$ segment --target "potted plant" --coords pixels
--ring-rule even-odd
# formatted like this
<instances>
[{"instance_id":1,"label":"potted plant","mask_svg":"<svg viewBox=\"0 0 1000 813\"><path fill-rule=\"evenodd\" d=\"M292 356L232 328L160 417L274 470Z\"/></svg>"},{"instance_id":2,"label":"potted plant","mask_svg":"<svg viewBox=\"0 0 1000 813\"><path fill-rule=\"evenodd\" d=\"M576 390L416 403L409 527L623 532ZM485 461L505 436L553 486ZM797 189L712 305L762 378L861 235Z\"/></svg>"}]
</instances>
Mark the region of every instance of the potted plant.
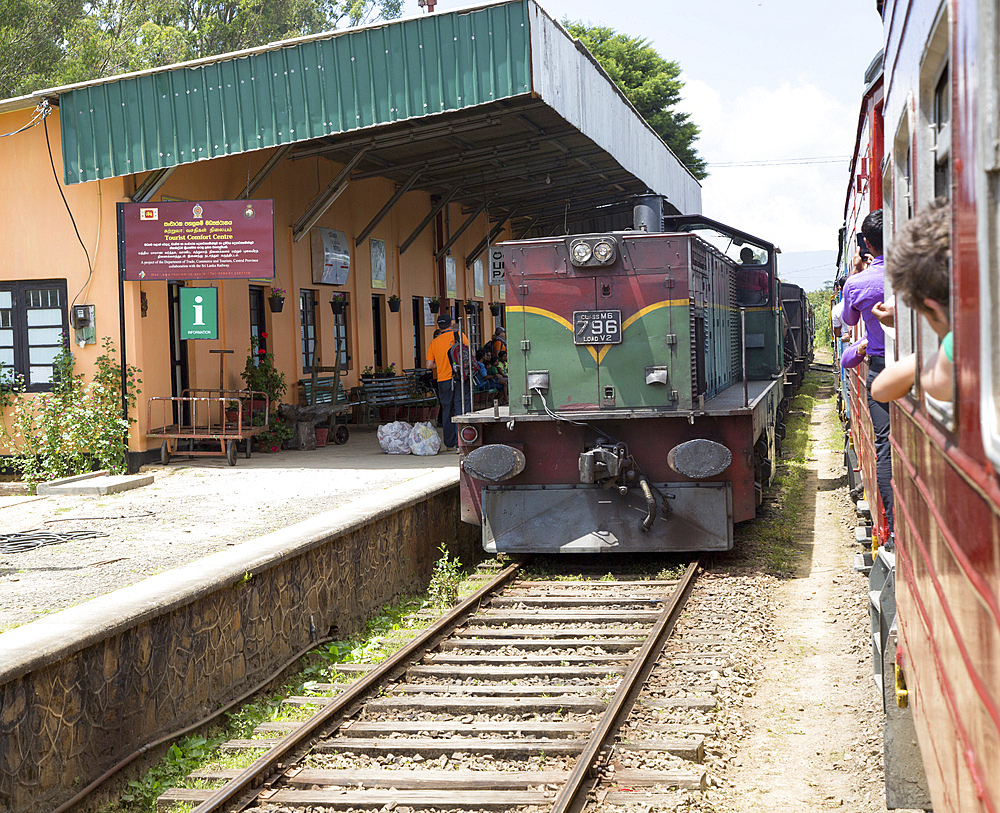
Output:
<instances>
[{"instance_id":1,"label":"potted plant","mask_svg":"<svg viewBox=\"0 0 1000 813\"><path fill-rule=\"evenodd\" d=\"M375 368L374 378L393 378L396 374L394 362L386 366Z\"/></svg>"},{"instance_id":2,"label":"potted plant","mask_svg":"<svg viewBox=\"0 0 1000 813\"><path fill-rule=\"evenodd\" d=\"M464 309L466 314L473 314L477 312L478 308L478 302L471 300L464 302Z\"/></svg>"},{"instance_id":3,"label":"potted plant","mask_svg":"<svg viewBox=\"0 0 1000 813\"><path fill-rule=\"evenodd\" d=\"M399 296L395 294L388 296L388 307L391 312L399 312L401 303L401 300Z\"/></svg>"},{"instance_id":4,"label":"potted plant","mask_svg":"<svg viewBox=\"0 0 1000 813\"><path fill-rule=\"evenodd\" d=\"M268 304L271 312L278 313L282 310L285 298L285 289L273 286L269 288L268 297Z\"/></svg>"},{"instance_id":5,"label":"potted plant","mask_svg":"<svg viewBox=\"0 0 1000 813\"><path fill-rule=\"evenodd\" d=\"M227 423L235 423L238 421L240 409L240 402L237 400L227 400L225 407L225 419Z\"/></svg>"},{"instance_id":6,"label":"potted plant","mask_svg":"<svg viewBox=\"0 0 1000 813\"><path fill-rule=\"evenodd\" d=\"M440 297L435 296L430 298L428 303L429 309L432 313L438 313L440 309Z\"/></svg>"},{"instance_id":7,"label":"potted plant","mask_svg":"<svg viewBox=\"0 0 1000 813\"><path fill-rule=\"evenodd\" d=\"M330 303L333 314L341 314L345 313L347 303L346 294L342 292L334 292Z\"/></svg>"},{"instance_id":8,"label":"potted plant","mask_svg":"<svg viewBox=\"0 0 1000 813\"><path fill-rule=\"evenodd\" d=\"M370 380L375 377L375 372L372 366L369 365L363 368L360 376L362 380L366 379Z\"/></svg>"},{"instance_id":9,"label":"potted plant","mask_svg":"<svg viewBox=\"0 0 1000 813\"><path fill-rule=\"evenodd\" d=\"M491 302L489 306L492 316L499 316L501 313L501 303L497 302Z\"/></svg>"},{"instance_id":10,"label":"potted plant","mask_svg":"<svg viewBox=\"0 0 1000 813\"><path fill-rule=\"evenodd\" d=\"M268 338L266 333L261 333L259 338L251 335L250 348L241 377L246 385L248 392L263 392L269 397L271 410L275 411L278 403L286 390L285 374L275 369L273 355L260 347L260 338ZM257 407L251 399L250 410L263 409L263 402Z\"/></svg>"}]
</instances>

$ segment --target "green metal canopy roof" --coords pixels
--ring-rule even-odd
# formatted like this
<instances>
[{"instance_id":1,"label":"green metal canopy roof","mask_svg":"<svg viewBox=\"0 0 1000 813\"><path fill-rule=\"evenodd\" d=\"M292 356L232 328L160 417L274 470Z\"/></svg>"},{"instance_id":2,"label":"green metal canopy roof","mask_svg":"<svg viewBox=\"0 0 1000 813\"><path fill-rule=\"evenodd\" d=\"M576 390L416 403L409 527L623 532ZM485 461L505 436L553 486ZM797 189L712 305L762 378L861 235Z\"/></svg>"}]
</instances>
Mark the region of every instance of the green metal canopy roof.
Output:
<instances>
[{"instance_id":1,"label":"green metal canopy roof","mask_svg":"<svg viewBox=\"0 0 1000 813\"><path fill-rule=\"evenodd\" d=\"M303 40L205 64L194 63L80 87L59 96L65 181L73 183L112 177L307 140L343 132L466 108L530 92L531 85L527 6L523 0L458 14L435 14L396 23Z\"/></svg>"}]
</instances>

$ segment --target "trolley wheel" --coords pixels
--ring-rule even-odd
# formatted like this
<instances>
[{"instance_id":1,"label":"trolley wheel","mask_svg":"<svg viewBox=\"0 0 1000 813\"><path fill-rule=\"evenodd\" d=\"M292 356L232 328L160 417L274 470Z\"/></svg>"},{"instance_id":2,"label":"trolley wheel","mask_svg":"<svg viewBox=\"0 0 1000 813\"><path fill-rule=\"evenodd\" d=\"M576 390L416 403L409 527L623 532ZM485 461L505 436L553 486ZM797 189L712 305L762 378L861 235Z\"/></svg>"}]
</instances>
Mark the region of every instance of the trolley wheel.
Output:
<instances>
[{"instance_id":1,"label":"trolley wheel","mask_svg":"<svg viewBox=\"0 0 1000 813\"><path fill-rule=\"evenodd\" d=\"M231 466L235 466L236 462L236 445L235 441L231 440L226 443L226 458Z\"/></svg>"},{"instance_id":2,"label":"trolley wheel","mask_svg":"<svg viewBox=\"0 0 1000 813\"><path fill-rule=\"evenodd\" d=\"M252 452L252 438L248 437L245 442L245 458L250 460Z\"/></svg>"},{"instance_id":3,"label":"trolley wheel","mask_svg":"<svg viewBox=\"0 0 1000 813\"><path fill-rule=\"evenodd\" d=\"M162 443L160 449L160 458L161 464L165 465L169 464L171 456L169 441L164 440Z\"/></svg>"},{"instance_id":4,"label":"trolley wheel","mask_svg":"<svg viewBox=\"0 0 1000 813\"><path fill-rule=\"evenodd\" d=\"M345 425L337 425L334 429L333 438L335 445L345 445L349 438L349 428Z\"/></svg>"}]
</instances>

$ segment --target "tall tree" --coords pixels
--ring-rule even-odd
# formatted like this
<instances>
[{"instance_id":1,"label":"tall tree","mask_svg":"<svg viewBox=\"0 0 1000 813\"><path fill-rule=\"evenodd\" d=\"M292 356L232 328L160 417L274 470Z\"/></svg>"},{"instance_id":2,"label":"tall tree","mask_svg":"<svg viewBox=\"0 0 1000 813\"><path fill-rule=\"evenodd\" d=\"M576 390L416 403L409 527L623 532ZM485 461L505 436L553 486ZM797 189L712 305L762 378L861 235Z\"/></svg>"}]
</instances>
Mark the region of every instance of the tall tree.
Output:
<instances>
[{"instance_id":1,"label":"tall tree","mask_svg":"<svg viewBox=\"0 0 1000 813\"><path fill-rule=\"evenodd\" d=\"M81 0L0 0L0 99L24 94L49 84L56 66L62 57L60 44L64 41L65 31L82 13Z\"/></svg>"},{"instance_id":2,"label":"tall tree","mask_svg":"<svg viewBox=\"0 0 1000 813\"><path fill-rule=\"evenodd\" d=\"M666 60L643 38L618 33L610 27L594 26L564 20L565 28L585 45L641 115L697 179L707 177L707 165L696 151L694 144L700 131L687 114L673 109L680 100L683 83L679 78L681 70L677 62Z\"/></svg>"},{"instance_id":3,"label":"tall tree","mask_svg":"<svg viewBox=\"0 0 1000 813\"><path fill-rule=\"evenodd\" d=\"M0 98L50 85L74 83L259 46L273 41L400 16L402 0L0 0Z\"/></svg>"}]
</instances>

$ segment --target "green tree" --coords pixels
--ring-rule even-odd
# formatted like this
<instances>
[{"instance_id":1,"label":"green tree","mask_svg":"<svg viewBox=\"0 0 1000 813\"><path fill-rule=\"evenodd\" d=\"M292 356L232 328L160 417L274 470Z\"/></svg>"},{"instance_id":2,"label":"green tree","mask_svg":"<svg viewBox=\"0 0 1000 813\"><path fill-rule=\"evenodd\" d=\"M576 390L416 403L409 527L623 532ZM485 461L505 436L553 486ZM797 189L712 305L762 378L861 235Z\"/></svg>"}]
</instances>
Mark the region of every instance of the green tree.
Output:
<instances>
[{"instance_id":1,"label":"green tree","mask_svg":"<svg viewBox=\"0 0 1000 813\"><path fill-rule=\"evenodd\" d=\"M57 84L70 84L260 46L273 41L401 16L401 0L111 0L0 0L0 95L6 97Z\"/></svg>"},{"instance_id":2,"label":"green tree","mask_svg":"<svg viewBox=\"0 0 1000 813\"><path fill-rule=\"evenodd\" d=\"M807 300L814 309L815 321L815 335L814 340L815 346L829 346L832 340L831 335L832 324L830 314L833 295L832 283L826 283L824 288L818 291L806 292Z\"/></svg>"},{"instance_id":3,"label":"green tree","mask_svg":"<svg viewBox=\"0 0 1000 813\"><path fill-rule=\"evenodd\" d=\"M683 83L679 78L681 70L677 62L666 60L643 38L618 33L610 27L594 26L564 20L563 23L570 33L585 45L641 115L697 179L707 177L707 165L695 150L694 144L700 131L687 114L673 109L680 100Z\"/></svg>"},{"instance_id":4,"label":"green tree","mask_svg":"<svg viewBox=\"0 0 1000 813\"><path fill-rule=\"evenodd\" d=\"M60 43L64 41L66 27L74 22L83 12L81 0L0 0L0 98L15 97L45 86L53 76L55 67L63 56Z\"/></svg>"}]
</instances>

